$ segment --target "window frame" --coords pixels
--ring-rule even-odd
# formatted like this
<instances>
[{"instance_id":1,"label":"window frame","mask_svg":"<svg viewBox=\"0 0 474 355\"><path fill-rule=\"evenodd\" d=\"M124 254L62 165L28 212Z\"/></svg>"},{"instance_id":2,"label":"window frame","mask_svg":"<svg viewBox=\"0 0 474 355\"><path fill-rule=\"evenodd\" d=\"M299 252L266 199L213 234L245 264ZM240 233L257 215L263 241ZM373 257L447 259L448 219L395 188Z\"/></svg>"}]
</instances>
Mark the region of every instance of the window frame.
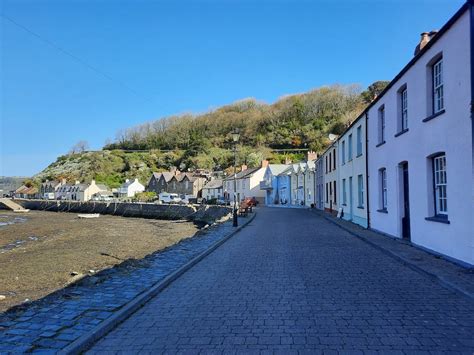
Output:
<instances>
[{"instance_id":1,"label":"window frame","mask_svg":"<svg viewBox=\"0 0 474 355\"><path fill-rule=\"evenodd\" d=\"M401 125L400 127L400 131L404 131L404 130L408 129L408 107L407 90L407 86L405 85L400 91L400 121Z\"/></svg>"},{"instance_id":2,"label":"window frame","mask_svg":"<svg viewBox=\"0 0 474 355\"><path fill-rule=\"evenodd\" d=\"M359 174L358 177L358 206L356 207L363 209L364 207L364 187L363 178L363 174Z\"/></svg>"},{"instance_id":3,"label":"window frame","mask_svg":"<svg viewBox=\"0 0 474 355\"><path fill-rule=\"evenodd\" d=\"M353 159L352 144L353 143L352 140L352 134L353 133L349 134L348 139L348 162L352 160Z\"/></svg>"},{"instance_id":4,"label":"window frame","mask_svg":"<svg viewBox=\"0 0 474 355\"><path fill-rule=\"evenodd\" d=\"M342 205L347 205L346 183L346 179L342 179Z\"/></svg>"},{"instance_id":5,"label":"window frame","mask_svg":"<svg viewBox=\"0 0 474 355\"><path fill-rule=\"evenodd\" d=\"M432 157L432 166L433 188L433 194L434 202L433 200L434 208L434 215L437 217L446 218L447 220L448 214L448 208L447 204L448 200L447 195L447 178L446 157L446 153L441 153ZM444 196L440 196L438 187L444 187ZM439 181L441 176L444 172L444 181ZM444 160L442 164L437 164L437 163L440 159ZM444 200L445 202L440 204L440 200ZM437 171L437 165L440 167Z\"/></svg>"},{"instance_id":6,"label":"window frame","mask_svg":"<svg viewBox=\"0 0 474 355\"><path fill-rule=\"evenodd\" d=\"M443 55L433 63L431 67L432 79L432 114L436 114L444 110L444 76L443 69L444 71ZM437 75L436 68L440 68L438 75ZM439 82L437 85L437 76L439 77ZM438 107L437 103L441 103Z\"/></svg>"},{"instance_id":7,"label":"window frame","mask_svg":"<svg viewBox=\"0 0 474 355\"><path fill-rule=\"evenodd\" d=\"M345 141L344 139L341 143L341 164L344 165L345 163Z\"/></svg>"},{"instance_id":8,"label":"window frame","mask_svg":"<svg viewBox=\"0 0 474 355\"><path fill-rule=\"evenodd\" d=\"M356 130L356 151L357 155L356 156L358 157L362 155L363 148L362 139L362 125L359 125Z\"/></svg>"},{"instance_id":9,"label":"window frame","mask_svg":"<svg viewBox=\"0 0 474 355\"><path fill-rule=\"evenodd\" d=\"M385 127L386 129L385 120L385 105L383 105L379 107L378 111L379 131L379 144L381 144L385 143Z\"/></svg>"},{"instance_id":10,"label":"window frame","mask_svg":"<svg viewBox=\"0 0 474 355\"><path fill-rule=\"evenodd\" d=\"M381 203L381 210L386 211L388 206L388 198L387 179L387 175L386 168L381 168L380 170L379 168L380 183Z\"/></svg>"}]
</instances>

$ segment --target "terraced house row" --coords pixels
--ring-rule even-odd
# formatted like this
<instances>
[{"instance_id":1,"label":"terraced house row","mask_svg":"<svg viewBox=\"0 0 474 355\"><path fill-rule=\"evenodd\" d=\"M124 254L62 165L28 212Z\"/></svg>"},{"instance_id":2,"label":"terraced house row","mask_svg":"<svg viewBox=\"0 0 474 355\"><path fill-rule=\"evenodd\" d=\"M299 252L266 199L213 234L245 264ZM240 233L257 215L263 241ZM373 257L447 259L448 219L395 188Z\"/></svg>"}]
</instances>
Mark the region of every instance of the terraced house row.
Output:
<instances>
[{"instance_id":1,"label":"terraced house row","mask_svg":"<svg viewBox=\"0 0 474 355\"><path fill-rule=\"evenodd\" d=\"M440 30L423 33L412 59L342 135L334 138L330 147L316 159L309 156L306 162L293 164L276 176L272 189L267 189L269 204L287 201L291 205L311 205L368 228L376 230L392 237L406 239L419 246L474 266L474 247L473 124L474 81L473 77L474 23L473 1L469 0Z\"/></svg>"}]
</instances>

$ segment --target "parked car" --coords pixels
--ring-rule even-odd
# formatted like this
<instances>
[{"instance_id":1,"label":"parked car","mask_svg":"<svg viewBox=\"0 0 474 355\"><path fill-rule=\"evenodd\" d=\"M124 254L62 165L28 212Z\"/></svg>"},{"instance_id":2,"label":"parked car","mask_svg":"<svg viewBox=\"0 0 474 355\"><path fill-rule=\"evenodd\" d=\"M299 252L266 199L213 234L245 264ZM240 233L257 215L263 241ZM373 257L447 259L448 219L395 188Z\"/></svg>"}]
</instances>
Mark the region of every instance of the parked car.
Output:
<instances>
[{"instance_id":1,"label":"parked car","mask_svg":"<svg viewBox=\"0 0 474 355\"><path fill-rule=\"evenodd\" d=\"M186 194L182 194L179 196L181 200L180 203L188 204L190 203L194 203L191 201L196 200L196 197L193 195L189 194L185 195Z\"/></svg>"},{"instance_id":2,"label":"parked car","mask_svg":"<svg viewBox=\"0 0 474 355\"><path fill-rule=\"evenodd\" d=\"M181 201L181 199L178 194L174 193L171 193L163 192L159 194L159 200L163 203L180 203Z\"/></svg>"}]
</instances>

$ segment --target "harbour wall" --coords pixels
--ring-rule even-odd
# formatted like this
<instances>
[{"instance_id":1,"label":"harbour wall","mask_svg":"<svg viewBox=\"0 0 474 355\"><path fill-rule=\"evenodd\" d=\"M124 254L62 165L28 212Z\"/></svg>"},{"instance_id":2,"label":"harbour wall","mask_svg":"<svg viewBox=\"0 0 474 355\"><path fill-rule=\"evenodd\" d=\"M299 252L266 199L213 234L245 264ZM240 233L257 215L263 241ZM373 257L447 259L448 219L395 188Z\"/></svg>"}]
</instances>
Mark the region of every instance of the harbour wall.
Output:
<instances>
[{"instance_id":1,"label":"harbour wall","mask_svg":"<svg viewBox=\"0 0 474 355\"><path fill-rule=\"evenodd\" d=\"M86 202L74 201L42 200L14 199L14 201L22 206L26 209L59 212L86 213L95 213L120 216L169 220L179 220L183 219L195 222L210 224L218 221L228 216L231 212L230 207L220 206L198 205L155 204L146 203L99 202L91 201Z\"/></svg>"}]
</instances>

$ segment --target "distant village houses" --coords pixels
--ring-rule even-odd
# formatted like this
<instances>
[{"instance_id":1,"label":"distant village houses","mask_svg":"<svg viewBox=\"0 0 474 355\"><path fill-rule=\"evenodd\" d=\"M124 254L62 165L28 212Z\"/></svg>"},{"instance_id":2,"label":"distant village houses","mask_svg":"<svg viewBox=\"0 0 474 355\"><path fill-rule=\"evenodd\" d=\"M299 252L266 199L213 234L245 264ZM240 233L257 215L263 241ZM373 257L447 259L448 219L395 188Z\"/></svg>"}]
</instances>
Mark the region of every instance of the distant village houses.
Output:
<instances>
[{"instance_id":1,"label":"distant village houses","mask_svg":"<svg viewBox=\"0 0 474 355\"><path fill-rule=\"evenodd\" d=\"M219 200L223 199L224 196L223 191L223 180L221 179L214 179L210 181L203 187L202 196L202 198L208 201L215 199Z\"/></svg>"},{"instance_id":2,"label":"distant village houses","mask_svg":"<svg viewBox=\"0 0 474 355\"><path fill-rule=\"evenodd\" d=\"M134 197L137 193L144 192L145 190L145 186L141 184L137 178L133 180L126 179L126 181L117 189L117 193L118 197Z\"/></svg>"},{"instance_id":3,"label":"distant village houses","mask_svg":"<svg viewBox=\"0 0 474 355\"><path fill-rule=\"evenodd\" d=\"M206 177L198 173L185 172L181 172L174 167L171 171L167 172L153 173L146 188L146 191L154 192L158 195L163 192L172 193L189 196L200 197L202 196L202 190L207 181Z\"/></svg>"}]
</instances>

